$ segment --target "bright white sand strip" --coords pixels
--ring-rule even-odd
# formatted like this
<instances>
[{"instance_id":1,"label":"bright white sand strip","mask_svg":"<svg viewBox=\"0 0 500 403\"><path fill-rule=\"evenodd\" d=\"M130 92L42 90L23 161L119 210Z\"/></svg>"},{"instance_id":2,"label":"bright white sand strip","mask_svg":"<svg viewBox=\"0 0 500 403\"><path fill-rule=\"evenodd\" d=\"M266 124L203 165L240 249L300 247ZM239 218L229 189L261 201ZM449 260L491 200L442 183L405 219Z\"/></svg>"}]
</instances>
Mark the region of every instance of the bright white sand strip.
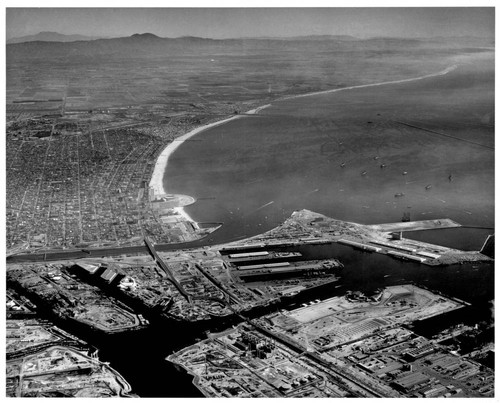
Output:
<instances>
[{"instance_id":1,"label":"bright white sand strip","mask_svg":"<svg viewBox=\"0 0 500 403\"><path fill-rule=\"evenodd\" d=\"M169 158L182 143L197 134L208 129L248 115L256 114L271 105L268 104L249 111L242 115L236 115L226 119L203 126L197 128L175 139L169 144L165 148L157 159L149 186L154 191L154 197L167 194L167 190L164 188L163 179L167 166ZM174 209L174 210L188 221L194 222L181 206Z\"/></svg>"},{"instance_id":2,"label":"bright white sand strip","mask_svg":"<svg viewBox=\"0 0 500 403\"><path fill-rule=\"evenodd\" d=\"M444 75L456 69L458 65L452 65L443 70L439 72L426 75L418 77L384 82L368 84L346 87L336 89L320 91L303 94L284 97L278 99L279 101L299 98L317 95L332 93L347 90L359 88L363 88L377 86L402 83L416 81L428 78L440 76Z\"/></svg>"},{"instance_id":3,"label":"bright white sand strip","mask_svg":"<svg viewBox=\"0 0 500 403\"><path fill-rule=\"evenodd\" d=\"M163 178L168 162L169 158L173 153L184 141L189 139L195 135L210 128L215 127L233 120L235 120L249 114L255 114L271 105L265 105L249 111L242 115L236 115L232 117L197 128L175 139L169 144L165 148L157 159L151 180L149 184L150 188L152 188L155 196L160 195L167 194L167 190L163 187Z\"/></svg>"}]
</instances>

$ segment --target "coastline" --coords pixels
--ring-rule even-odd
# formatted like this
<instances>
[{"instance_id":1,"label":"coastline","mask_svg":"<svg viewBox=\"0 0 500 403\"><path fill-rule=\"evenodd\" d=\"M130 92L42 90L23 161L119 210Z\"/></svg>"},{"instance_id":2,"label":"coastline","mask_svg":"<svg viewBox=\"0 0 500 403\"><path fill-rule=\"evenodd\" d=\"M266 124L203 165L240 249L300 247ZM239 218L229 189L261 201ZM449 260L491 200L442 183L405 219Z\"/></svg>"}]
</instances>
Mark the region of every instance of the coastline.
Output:
<instances>
[{"instance_id":1,"label":"coastline","mask_svg":"<svg viewBox=\"0 0 500 403\"><path fill-rule=\"evenodd\" d=\"M182 143L197 134L201 132L228 122L234 120L250 115L256 114L262 110L270 106L270 103L256 108L241 114L202 126L196 128L191 131L180 136L175 139L165 147L157 159L149 185L149 188L153 190L154 199L168 193L163 184L163 179L168 163L169 158ZM173 209L186 220L193 223L197 226L196 222L186 213L183 207L177 207Z\"/></svg>"},{"instance_id":2,"label":"coastline","mask_svg":"<svg viewBox=\"0 0 500 403\"><path fill-rule=\"evenodd\" d=\"M163 179L168 163L169 158L182 143L197 134L209 129L223 124L249 115L255 115L272 104L266 104L243 113L215 122L202 126L196 128L191 131L180 136L175 139L165 147L157 159L149 185L149 188L153 190L153 200L168 193L163 184ZM346 90L410 82L445 75L456 69L459 66L455 64L444 69L439 72L411 78L352 86L333 89L289 96L276 99L273 102L288 100L317 95L333 93ZM176 207L174 210L182 217L186 220L196 224L196 223L185 211L183 207Z\"/></svg>"},{"instance_id":3,"label":"coastline","mask_svg":"<svg viewBox=\"0 0 500 403\"><path fill-rule=\"evenodd\" d=\"M454 70L459 66L455 64L455 65L450 66L445 69L438 72L417 77L398 80L375 83L365 84L334 89L314 92L303 94L294 95L280 98L275 101L282 101L311 96L327 94L341 91L346 90L361 88L394 84L417 81L420 80L445 75Z\"/></svg>"}]
</instances>

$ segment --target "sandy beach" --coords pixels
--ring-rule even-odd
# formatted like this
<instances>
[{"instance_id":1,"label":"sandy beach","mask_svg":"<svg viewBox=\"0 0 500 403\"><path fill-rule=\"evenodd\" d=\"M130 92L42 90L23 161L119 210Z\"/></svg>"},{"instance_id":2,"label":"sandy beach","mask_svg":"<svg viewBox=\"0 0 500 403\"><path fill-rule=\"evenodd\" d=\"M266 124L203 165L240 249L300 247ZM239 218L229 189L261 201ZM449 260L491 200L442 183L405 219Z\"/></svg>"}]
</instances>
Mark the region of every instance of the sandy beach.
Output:
<instances>
[{"instance_id":1,"label":"sandy beach","mask_svg":"<svg viewBox=\"0 0 500 403\"><path fill-rule=\"evenodd\" d=\"M375 86L379 86L409 82L417 81L420 80L444 75L454 70L459 66L453 65L439 72L417 77L405 79L384 82L367 84L339 88L335 89L320 91L313 92L309 93L290 96L279 98L277 101L287 100L305 97L332 93L346 90L371 87Z\"/></svg>"},{"instance_id":2,"label":"sandy beach","mask_svg":"<svg viewBox=\"0 0 500 403\"><path fill-rule=\"evenodd\" d=\"M267 104L243 113L245 114L238 115L199 127L177 138L169 144L167 145L158 158L156 162L152 177L148 186L154 191L154 198L159 197L168 193L163 184L163 178L168 164L168 160L170 157L181 144L195 135L201 132L211 128L249 115L256 114L262 110L270 106L270 104ZM187 220L194 222L181 206L174 209L176 212Z\"/></svg>"},{"instance_id":3,"label":"sandy beach","mask_svg":"<svg viewBox=\"0 0 500 403\"><path fill-rule=\"evenodd\" d=\"M241 115L236 115L226 119L205 125L197 128L177 138L165 147L165 148L157 159L151 180L148 186L153 189L155 197L169 193L164 187L163 184L163 177L168 163L168 159L179 146L186 140L201 132L211 128L249 115L255 114L270 106L270 104L261 106L252 110L248 111Z\"/></svg>"},{"instance_id":4,"label":"sandy beach","mask_svg":"<svg viewBox=\"0 0 500 403\"><path fill-rule=\"evenodd\" d=\"M262 110L270 106L270 104L267 104L238 115L199 127L177 138L165 147L165 148L157 159L149 187L153 190L155 198L169 193L163 184L163 179L168 163L168 159L183 142L200 133L206 130L243 117L259 113ZM439 72L417 77L405 79L345 87L341 88L284 97L275 101L280 101L331 93L347 90L361 88L402 83L415 81L438 76L444 75L456 69L458 65L453 65ZM174 210L187 220L194 222L182 207L178 207Z\"/></svg>"}]
</instances>

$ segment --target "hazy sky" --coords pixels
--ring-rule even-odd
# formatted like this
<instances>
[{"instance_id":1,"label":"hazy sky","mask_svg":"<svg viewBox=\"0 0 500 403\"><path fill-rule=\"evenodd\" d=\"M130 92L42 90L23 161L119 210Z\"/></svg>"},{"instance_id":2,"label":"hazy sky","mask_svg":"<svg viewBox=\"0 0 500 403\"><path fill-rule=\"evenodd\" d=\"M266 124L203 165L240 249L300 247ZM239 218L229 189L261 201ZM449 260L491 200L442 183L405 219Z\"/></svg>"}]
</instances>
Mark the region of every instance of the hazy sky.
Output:
<instances>
[{"instance_id":1,"label":"hazy sky","mask_svg":"<svg viewBox=\"0 0 500 403\"><path fill-rule=\"evenodd\" d=\"M6 38L35 34L42 31L53 31L65 34L78 34L109 37L126 36L136 33L150 32L162 37L194 36L216 38L270 36L287 36L324 34L339 35L350 35L358 37L387 36L412 37L469 35L482 36L494 36L494 8L484 8L275 8L271 9L259 8L193 8L189 9L169 8L6 8Z\"/></svg>"}]
</instances>

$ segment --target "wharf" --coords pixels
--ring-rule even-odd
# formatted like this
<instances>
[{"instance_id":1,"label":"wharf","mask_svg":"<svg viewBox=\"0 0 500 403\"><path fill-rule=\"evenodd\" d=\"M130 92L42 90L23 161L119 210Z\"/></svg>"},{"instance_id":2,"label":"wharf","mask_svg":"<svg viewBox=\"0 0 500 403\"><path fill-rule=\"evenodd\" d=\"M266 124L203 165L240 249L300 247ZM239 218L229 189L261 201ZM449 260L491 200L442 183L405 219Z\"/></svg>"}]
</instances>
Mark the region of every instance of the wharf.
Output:
<instances>
[{"instance_id":1,"label":"wharf","mask_svg":"<svg viewBox=\"0 0 500 403\"><path fill-rule=\"evenodd\" d=\"M383 224L370 225L366 225L366 227L379 231L384 232L416 231L425 230L435 229L454 228L461 227L461 224L455 222L455 221L446 218L446 219L427 220L404 222L387 223Z\"/></svg>"}]
</instances>

